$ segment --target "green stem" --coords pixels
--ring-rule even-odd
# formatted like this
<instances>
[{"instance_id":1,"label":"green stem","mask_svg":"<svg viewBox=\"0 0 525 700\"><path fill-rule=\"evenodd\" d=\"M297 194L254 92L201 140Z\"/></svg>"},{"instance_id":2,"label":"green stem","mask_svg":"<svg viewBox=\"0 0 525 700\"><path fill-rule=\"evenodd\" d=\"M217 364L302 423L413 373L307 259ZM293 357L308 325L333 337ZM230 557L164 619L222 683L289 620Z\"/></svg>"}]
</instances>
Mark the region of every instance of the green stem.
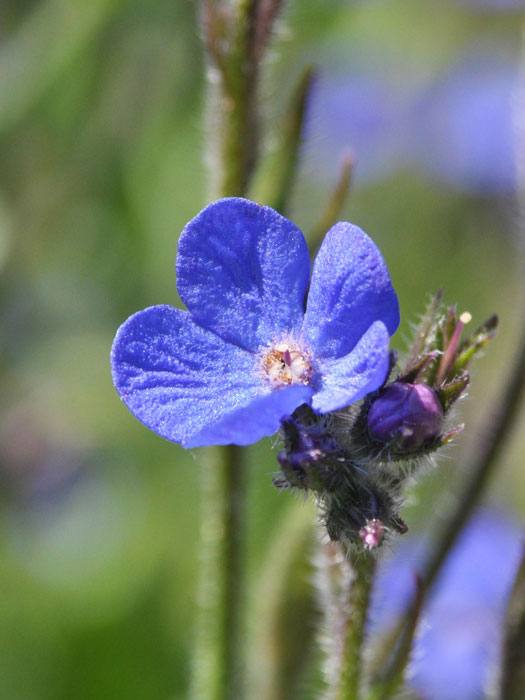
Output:
<instances>
[{"instance_id":1,"label":"green stem","mask_svg":"<svg viewBox=\"0 0 525 700\"><path fill-rule=\"evenodd\" d=\"M429 589L439 572L446 557L479 501L495 469L500 452L515 426L523 398L525 387L525 329L524 329L515 363L508 376L507 383L497 409L487 417L486 426L480 435L476 451L467 470L467 476L461 494L453 511L448 516L439 532L436 544L421 574L421 582L424 589Z\"/></svg>"},{"instance_id":2,"label":"green stem","mask_svg":"<svg viewBox=\"0 0 525 700\"><path fill-rule=\"evenodd\" d=\"M257 0L238 0L235 5L233 19L228 31L227 48L220 57L210 55L211 64L209 72L208 117L210 135L214 140L211 144L210 172L213 198L229 196L245 196L257 160L258 128L257 100L258 90L259 63L255 50Z\"/></svg>"},{"instance_id":3,"label":"green stem","mask_svg":"<svg viewBox=\"0 0 525 700\"><path fill-rule=\"evenodd\" d=\"M366 552L357 554L349 553L353 574L353 579L350 585L347 602L349 614L346 620L342 643L341 670L334 700L359 700L361 687L363 663L363 648L365 637L365 630L376 564L376 558L370 554Z\"/></svg>"},{"instance_id":4,"label":"green stem","mask_svg":"<svg viewBox=\"0 0 525 700\"><path fill-rule=\"evenodd\" d=\"M327 686L326 700L358 700L363 678L363 650L367 618L377 558L368 552L346 551L339 542L321 543L317 560L318 573L316 581L320 605L325 617L324 624L325 632L321 638L325 657L325 678Z\"/></svg>"},{"instance_id":5,"label":"green stem","mask_svg":"<svg viewBox=\"0 0 525 700\"><path fill-rule=\"evenodd\" d=\"M244 541L245 468L242 449L234 445L207 451L203 466L203 489L201 523L201 572L199 596L200 615L196 649L192 698L207 700L239 700L242 696L241 633L241 612L244 601L243 587L244 583L242 554Z\"/></svg>"},{"instance_id":6,"label":"green stem","mask_svg":"<svg viewBox=\"0 0 525 700\"><path fill-rule=\"evenodd\" d=\"M244 503L246 494L244 452L237 446L226 446L209 452L205 463L202 508L200 606L200 617L195 660L193 698L205 700L239 700L243 697L241 639L242 620L241 616L244 600L243 540L244 536ZM203 28L210 64L207 102L209 135L210 194L212 199L228 196L242 196L246 194L257 155L257 84L259 60L255 47L258 0L238 0L230 6L231 14L222 12L225 8L210 0L203 2Z\"/></svg>"}]
</instances>

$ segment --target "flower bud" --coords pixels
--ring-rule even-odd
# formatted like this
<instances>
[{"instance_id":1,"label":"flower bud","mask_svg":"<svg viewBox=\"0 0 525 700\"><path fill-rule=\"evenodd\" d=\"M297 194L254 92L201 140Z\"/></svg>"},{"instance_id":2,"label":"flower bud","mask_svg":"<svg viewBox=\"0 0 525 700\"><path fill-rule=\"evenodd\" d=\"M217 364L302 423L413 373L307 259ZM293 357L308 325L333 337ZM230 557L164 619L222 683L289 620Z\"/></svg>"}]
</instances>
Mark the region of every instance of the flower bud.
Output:
<instances>
[{"instance_id":1,"label":"flower bud","mask_svg":"<svg viewBox=\"0 0 525 700\"><path fill-rule=\"evenodd\" d=\"M366 521L366 524L360 529L358 534L364 545L365 549L370 550L377 548L381 545L384 535L384 525L381 520L374 518Z\"/></svg>"},{"instance_id":2,"label":"flower bud","mask_svg":"<svg viewBox=\"0 0 525 700\"><path fill-rule=\"evenodd\" d=\"M395 382L385 388L371 404L368 414L368 431L372 440L387 444L391 444L398 450L405 452L414 452L438 436L442 427L443 415L443 409L435 392L428 386L424 384L414 384L399 382Z\"/></svg>"}]
</instances>

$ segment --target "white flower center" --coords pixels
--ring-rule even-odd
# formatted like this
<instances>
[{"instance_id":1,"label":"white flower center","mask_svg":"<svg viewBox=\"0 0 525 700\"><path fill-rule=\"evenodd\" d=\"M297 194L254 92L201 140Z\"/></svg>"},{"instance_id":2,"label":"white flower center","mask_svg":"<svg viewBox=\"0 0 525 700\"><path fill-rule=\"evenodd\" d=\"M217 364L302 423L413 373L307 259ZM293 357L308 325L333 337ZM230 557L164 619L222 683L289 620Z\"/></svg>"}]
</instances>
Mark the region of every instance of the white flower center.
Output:
<instances>
[{"instance_id":1,"label":"white flower center","mask_svg":"<svg viewBox=\"0 0 525 700\"><path fill-rule=\"evenodd\" d=\"M272 385L277 387L295 384L309 385L311 379L313 370L310 354L306 351L298 346L296 342L286 340L278 343L265 350L262 355L262 368L265 375Z\"/></svg>"}]
</instances>

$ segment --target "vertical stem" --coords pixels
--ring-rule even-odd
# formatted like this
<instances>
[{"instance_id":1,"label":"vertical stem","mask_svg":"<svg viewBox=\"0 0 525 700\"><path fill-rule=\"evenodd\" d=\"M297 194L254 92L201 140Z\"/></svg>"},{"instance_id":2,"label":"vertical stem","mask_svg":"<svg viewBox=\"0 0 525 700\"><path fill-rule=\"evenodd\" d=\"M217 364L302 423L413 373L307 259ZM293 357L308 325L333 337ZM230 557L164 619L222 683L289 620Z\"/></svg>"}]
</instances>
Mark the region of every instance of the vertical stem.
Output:
<instances>
[{"instance_id":1,"label":"vertical stem","mask_svg":"<svg viewBox=\"0 0 525 700\"><path fill-rule=\"evenodd\" d=\"M234 5L232 24L229 28L227 41L228 49L218 60L216 56L210 55L207 109L208 107L209 156L211 191L212 198L231 196L245 196L257 160L258 129L257 97L258 91L259 63L254 44L256 36L256 21L258 0L238 0Z\"/></svg>"},{"instance_id":2,"label":"vertical stem","mask_svg":"<svg viewBox=\"0 0 525 700\"><path fill-rule=\"evenodd\" d=\"M241 613L244 601L243 594L242 552L244 541L244 530L245 470L242 463L243 452L235 445L208 451L203 464L203 481L201 527L201 571L199 595L200 613L195 660L195 671L192 697L201 700L237 700L242 697L241 648Z\"/></svg>"},{"instance_id":3,"label":"vertical stem","mask_svg":"<svg viewBox=\"0 0 525 700\"><path fill-rule=\"evenodd\" d=\"M199 700L239 700L243 697L242 678L241 632L244 580L243 566L245 479L244 453L238 446L227 446L208 452L205 466L202 505L200 619L196 653L193 697ZM257 84L259 60L255 47L258 0L237 0L226 7L211 0L203 0L203 26L209 58L207 107L208 117L208 140L207 149L210 172L210 197L242 196L246 193L257 157Z\"/></svg>"},{"instance_id":4,"label":"vertical stem","mask_svg":"<svg viewBox=\"0 0 525 700\"><path fill-rule=\"evenodd\" d=\"M349 552L353 574L353 579L350 586L347 603L349 610L344 632L343 640L340 677L335 696L335 700L359 700L361 686L363 663L363 647L365 636L365 630L376 563L376 557L367 552L355 554Z\"/></svg>"},{"instance_id":5,"label":"vertical stem","mask_svg":"<svg viewBox=\"0 0 525 700\"><path fill-rule=\"evenodd\" d=\"M316 579L320 603L325 616L325 636L323 645L325 656L325 677L327 685L325 700L358 700L362 684L363 658L363 649L367 618L376 564L376 557L368 552L357 552L346 550L340 543L328 542L321 544L318 560L318 575Z\"/></svg>"}]
</instances>

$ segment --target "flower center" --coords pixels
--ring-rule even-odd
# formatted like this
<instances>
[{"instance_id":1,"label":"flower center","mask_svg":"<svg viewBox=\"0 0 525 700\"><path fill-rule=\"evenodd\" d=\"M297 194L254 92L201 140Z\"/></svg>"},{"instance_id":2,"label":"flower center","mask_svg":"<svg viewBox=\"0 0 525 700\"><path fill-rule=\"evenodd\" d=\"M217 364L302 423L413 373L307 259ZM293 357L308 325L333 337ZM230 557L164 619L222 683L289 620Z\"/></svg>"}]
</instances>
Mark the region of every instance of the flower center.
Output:
<instances>
[{"instance_id":1,"label":"flower center","mask_svg":"<svg viewBox=\"0 0 525 700\"><path fill-rule=\"evenodd\" d=\"M309 353L299 347L295 342L284 341L276 344L265 351L262 357L262 367L265 374L273 386L284 386L292 384L298 384L309 385L312 375L312 363Z\"/></svg>"}]
</instances>

